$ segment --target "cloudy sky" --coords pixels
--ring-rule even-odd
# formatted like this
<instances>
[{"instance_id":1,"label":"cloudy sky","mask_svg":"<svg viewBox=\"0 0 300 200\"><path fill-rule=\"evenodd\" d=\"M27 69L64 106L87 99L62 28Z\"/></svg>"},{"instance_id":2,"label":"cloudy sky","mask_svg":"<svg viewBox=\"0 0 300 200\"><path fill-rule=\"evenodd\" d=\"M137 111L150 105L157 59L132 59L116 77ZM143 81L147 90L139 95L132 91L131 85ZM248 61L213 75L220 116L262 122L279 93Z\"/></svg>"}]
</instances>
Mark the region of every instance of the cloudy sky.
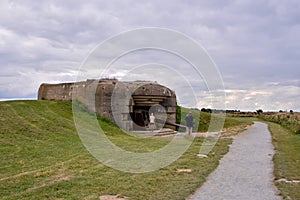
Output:
<instances>
[{"instance_id":1,"label":"cloudy sky","mask_svg":"<svg viewBox=\"0 0 300 200\"><path fill-rule=\"evenodd\" d=\"M300 0L261 0L253 1L249 0L207 1L176 1L172 0L158 1L81 1L77 0L55 1L27 1L1 0L0 5L0 99L19 98L35 98L39 85L43 82L53 83L71 81L76 80L80 66L95 47L105 40L122 32L145 27L157 27L175 30L188 36L204 47L217 66L224 83L226 95L225 105L227 109L255 110L260 108L264 110L300 110ZM168 60L172 56L150 51L146 51L132 54L130 58L119 60L120 67L111 72L110 76L126 79L126 64L139 63L139 65L148 64L147 59L152 58L164 60L161 66L172 65ZM197 104L184 100L184 90L178 88L177 95L180 99L179 103L185 106L193 106L206 107L211 106L211 97L203 87L197 87L199 78L190 73L188 77L191 82L196 81L192 86L198 99ZM157 77L158 81L171 86L176 84L167 72ZM179 74L184 73L184 64L173 65ZM172 58L173 64L176 59Z\"/></svg>"}]
</instances>

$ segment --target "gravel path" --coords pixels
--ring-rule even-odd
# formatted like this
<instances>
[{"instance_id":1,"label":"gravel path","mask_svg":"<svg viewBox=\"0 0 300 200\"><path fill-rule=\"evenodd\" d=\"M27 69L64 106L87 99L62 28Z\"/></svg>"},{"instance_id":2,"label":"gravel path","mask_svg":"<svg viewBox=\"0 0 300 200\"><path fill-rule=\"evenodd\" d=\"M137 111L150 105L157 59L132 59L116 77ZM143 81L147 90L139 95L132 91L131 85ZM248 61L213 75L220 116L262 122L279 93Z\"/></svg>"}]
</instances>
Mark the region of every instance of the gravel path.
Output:
<instances>
[{"instance_id":1,"label":"gravel path","mask_svg":"<svg viewBox=\"0 0 300 200\"><path fill-rule=\"evenodd\" d=\"M274 151L271 141L271 136L266 124L260 122L256 122L249 129L235 136L229 152L221 159L220 164L214 172L210 174L206 182L191 196L187 199L198 200L275 200L282 198L276 195L276 187L272 184L273 176L273 167L272 158Z\"/></svg>"}]
</instances>

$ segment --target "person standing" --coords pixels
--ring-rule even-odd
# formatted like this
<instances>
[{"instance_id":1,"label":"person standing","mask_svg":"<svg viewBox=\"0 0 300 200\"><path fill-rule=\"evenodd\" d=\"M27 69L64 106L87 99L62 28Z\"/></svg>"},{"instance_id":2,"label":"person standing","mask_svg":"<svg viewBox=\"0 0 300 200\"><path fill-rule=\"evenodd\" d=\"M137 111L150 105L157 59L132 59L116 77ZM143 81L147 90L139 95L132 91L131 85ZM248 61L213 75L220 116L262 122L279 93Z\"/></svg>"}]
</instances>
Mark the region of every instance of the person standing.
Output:
<instances>
[{"instance_id":1,"label":"person standing","mask_svg":"<svg viewBox=\"0 0 300 200\"><path fill-rule=\"evenodd\" d=\"M155 129L155 117L153 113L151 113L149 119L150 120L149 127L152 131Z\"/></svg>"},{"instance_id":2,"label":"person standing","mask_svg":"<svg viewBox=\"0 0 300 200\"><path fill-rule=\"evenodd\" d=\"M191 135L192 133L193 123L193 119L192 112L189 112L186 116L185 118L187 127L188 129L188 134Z\"/></svg>"}]
</instances>

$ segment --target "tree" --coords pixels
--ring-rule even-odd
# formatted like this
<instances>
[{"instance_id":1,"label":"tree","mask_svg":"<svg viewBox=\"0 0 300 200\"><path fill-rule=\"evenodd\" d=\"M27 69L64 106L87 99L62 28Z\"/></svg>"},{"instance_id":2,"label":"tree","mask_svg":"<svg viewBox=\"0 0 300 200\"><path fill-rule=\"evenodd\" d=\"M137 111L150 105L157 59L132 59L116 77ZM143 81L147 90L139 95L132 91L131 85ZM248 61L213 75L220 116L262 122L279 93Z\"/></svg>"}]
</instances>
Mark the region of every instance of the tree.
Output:
<instances>
[{"instance_id":1,"label":"tree","mask_svg":"<svg viewBox=\"0 0 300 200\"><path fill-rule=\"evenodd\" d=\"M259 115L263 113L263 110L262 109L258 109L257 111L256 109L257 114L259 114Z\"/></svg>"},{"instance_id":2,"label":"tree","mask_svg":"<svg viewBox=\"0 0 300 200\"><path fill-rule=\"evenodd\" d=\"M201 110L202 112L206 112L211 113L213 111L209 108L205 109L207 108L202 108Z\"/></svg>"}]
</instances>

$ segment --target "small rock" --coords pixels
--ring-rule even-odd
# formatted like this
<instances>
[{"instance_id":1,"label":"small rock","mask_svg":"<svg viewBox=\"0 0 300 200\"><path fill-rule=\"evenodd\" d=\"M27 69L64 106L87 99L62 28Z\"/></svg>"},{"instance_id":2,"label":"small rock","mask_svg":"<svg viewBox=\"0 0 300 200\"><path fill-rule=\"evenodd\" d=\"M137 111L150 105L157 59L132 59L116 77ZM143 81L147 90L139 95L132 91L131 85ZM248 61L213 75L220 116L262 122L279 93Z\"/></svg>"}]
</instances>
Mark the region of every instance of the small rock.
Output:
<instances>
[{"instance_id":1,"label":"small rock","mask_svg":"<svg viewBox=\"0 0 300 200\"><path fill-rule=\"evenodd\" d=\"M190 172L188 173L192 172L192 169L177 169L177 171L178 173L183 172Z\"/></svg>"},{"instance_id":2,"label":"small rock","mask_svg":"<svg viewBox=\"0 0 300 200\"><path fill-rule=\"evenodd\" d=\"M197 154L198 157L203 158L207 158L208 156L204 154Z\"/></svg>"}]
</instances>

